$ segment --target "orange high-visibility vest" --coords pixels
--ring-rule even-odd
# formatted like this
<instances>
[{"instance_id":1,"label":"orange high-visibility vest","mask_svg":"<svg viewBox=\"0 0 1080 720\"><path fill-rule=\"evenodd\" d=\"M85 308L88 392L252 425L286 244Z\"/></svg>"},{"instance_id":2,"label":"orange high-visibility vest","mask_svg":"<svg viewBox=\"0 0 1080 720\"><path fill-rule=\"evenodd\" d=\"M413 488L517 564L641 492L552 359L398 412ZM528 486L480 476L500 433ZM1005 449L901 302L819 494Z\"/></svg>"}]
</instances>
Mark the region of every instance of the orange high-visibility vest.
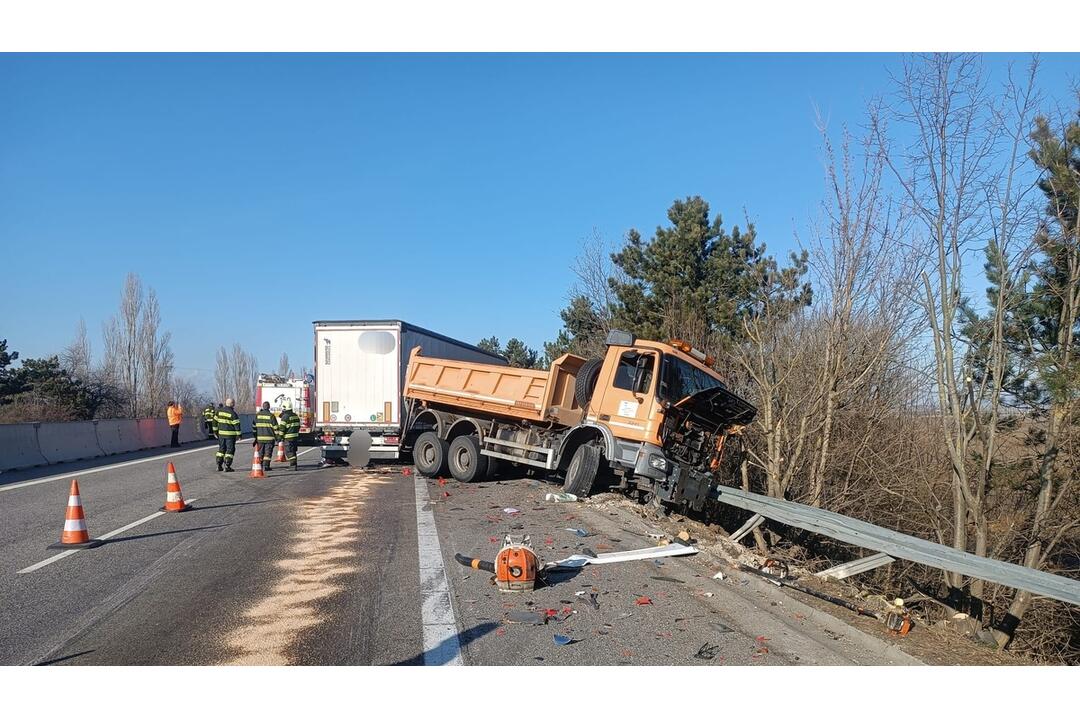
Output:
<instances>
[{"instance_id":1,"label":"orange high-visibility vest","mask_svg":"<svg viewBox=\"0 0 1080 720\"><path fill-rule=\"evenodd\" d=\"M168 408L167 411L168 421L170 425L177 425L181 423L183 415L181 407L177 405L175 405Z\"/></svg>"}]
</instances>

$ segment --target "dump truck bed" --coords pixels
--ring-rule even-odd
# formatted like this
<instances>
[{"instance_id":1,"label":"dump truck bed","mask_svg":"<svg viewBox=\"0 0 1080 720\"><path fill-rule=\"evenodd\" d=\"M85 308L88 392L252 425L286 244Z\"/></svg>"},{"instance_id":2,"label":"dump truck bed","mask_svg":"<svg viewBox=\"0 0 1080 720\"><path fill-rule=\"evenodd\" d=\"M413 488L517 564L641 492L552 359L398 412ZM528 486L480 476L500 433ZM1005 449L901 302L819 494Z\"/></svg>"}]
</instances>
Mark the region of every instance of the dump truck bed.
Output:
<instances>
[{"instance_id":1,"label":"dump truck bed","mask_svg":"<svg viewBox=\"0 0 1080 720\"><path fill-rule=\"evenodd\" d=\"M548 372L521 368L422 356L418 346L410 352L404 393L405 397L445 407L471 411L497 417L565 425L577 424L581 420L582 410L575 400L574 388L577 372L585 362L584 358L567 354L555 361Z\"/></svg>"}]
</instances>

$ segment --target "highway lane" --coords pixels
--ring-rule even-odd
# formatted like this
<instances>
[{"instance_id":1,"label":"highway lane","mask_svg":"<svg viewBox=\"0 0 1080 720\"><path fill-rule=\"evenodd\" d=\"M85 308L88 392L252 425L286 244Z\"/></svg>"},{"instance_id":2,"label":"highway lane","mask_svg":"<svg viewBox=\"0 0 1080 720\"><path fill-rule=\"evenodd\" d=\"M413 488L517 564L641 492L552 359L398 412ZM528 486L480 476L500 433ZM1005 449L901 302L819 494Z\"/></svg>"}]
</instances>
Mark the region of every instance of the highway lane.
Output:
<instances>
[{"instance_id":1,"label":"highway lane","mask_svg":"<svg viewBox=\"0 0 1080 720\"><path fill-rule=\"evenodd\" d=\"M49 557L61 529L71 469L64 466L34 473L32 486L16 476L0 496L1 625L7 634L0 653L4 664L445 664L825 664L904 663L912 660L900 651L805 607L763 581L718 582L710 579L714 569L696 557L588 568L523 596L498 593L487 575L454 564L454 552L492 558L505 533L530 534L543 560L551 560L587 547L599 552L649 546L647 522L611 504L550 504L542 499L553 485L532 479L509 478L471 485L423 479L396 466L317 469L317 449L304 449L299 473L274 467L266 480L248 478L249 440L238 448L238 473L215 473L212 447L172 457L186 498L198 497L193 512L160 515L117 535L102 547L81 551L27 573L18 572ZM164 502L165 455L138 464L121 455L83 467L80 482L90 535L101 535L155 514ZM510 611L551 609L561 618L538 627L506 623ZM555 632L574 638L571 645L555 646ZM567 527L586 529L589 537L576 537Z\"/></svg>"},{"instance_id":2,"label":"highway lane","mask_svg":"<svg viewBox=\"0 0 1080 720\"><path fill-rule=\"evenodd\" d=\"M0 650L0 662L7 664L46 662L109 664L202 664L235 662L390 663L408 659L419 651L419 640L409 643L409 619L414 617L412 632L419 639L418 603L408 604L411 589L398 587L403 580L415 577L415 531L411 505L384 496L394 489L381 486L335 495L342 487L358 488L347 468L316 469L318 449L302 447L299 473L273 467L267 480L248 479L246 467L231 475L215 472L212 447L173 459L186 497L199 497L194 511L158 516L94 549L81 551L30 573L17 572L58 552L45 547L59 538L69 480L25 486L0 495L0 568L6 589L0 598L0 622L8 635ZM164 460L133 465L120 455L79 480L90 532L94 537L155 513L164 502ZM322 573L325 586L300 593L282 592L283 564L320 556L319 548L304 547L302 542L325 529L311 525L331 516L357 519L368 494L377 504L407 509L387 534L378 522L356 526L371 535L371 561L362 563L357 551L334 567L306 566L289 580L295 587ZM284 618L306 606L319 611L302 626L311 637L327 622L326 640L272 657L251 652L266 634L289 638L289 627L261 627L245 614L267 599L278 603L271 615ZM353 590L366 584L388 591L392 601L377 593ZM398 574L400 560L412 560L412 575ZM364 533L340 537L355 548ZM237 449L240 457L252 447L248 440ZM316 544L333 544L333 530ZM380 618L394 619L382 633ZM347 588L346 575L361 583Z\"/></svg>"}]
</instances>

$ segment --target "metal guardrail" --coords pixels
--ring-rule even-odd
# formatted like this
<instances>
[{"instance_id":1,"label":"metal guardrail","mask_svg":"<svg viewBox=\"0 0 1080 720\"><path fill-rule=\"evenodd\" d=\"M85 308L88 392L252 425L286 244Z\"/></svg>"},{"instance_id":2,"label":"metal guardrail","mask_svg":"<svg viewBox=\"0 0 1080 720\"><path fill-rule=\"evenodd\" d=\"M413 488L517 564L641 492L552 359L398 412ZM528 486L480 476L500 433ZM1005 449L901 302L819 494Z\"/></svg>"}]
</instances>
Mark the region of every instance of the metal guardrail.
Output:
<instances>
[{"instance_id":1,"label":"metal guardrail","mask_svg":"<svg viewBox=\"0 0 1080 720\"><path fill-rule=\"evenodd\" d=\"M784 524L831 537L840 541L918 563L1030 592L1034 594L1080 605L1080 581L998 560L982 557L825 510L728 487L717 487L713 492L713 498L723 503L750 511Z\"/></svg>"}]
</instances>

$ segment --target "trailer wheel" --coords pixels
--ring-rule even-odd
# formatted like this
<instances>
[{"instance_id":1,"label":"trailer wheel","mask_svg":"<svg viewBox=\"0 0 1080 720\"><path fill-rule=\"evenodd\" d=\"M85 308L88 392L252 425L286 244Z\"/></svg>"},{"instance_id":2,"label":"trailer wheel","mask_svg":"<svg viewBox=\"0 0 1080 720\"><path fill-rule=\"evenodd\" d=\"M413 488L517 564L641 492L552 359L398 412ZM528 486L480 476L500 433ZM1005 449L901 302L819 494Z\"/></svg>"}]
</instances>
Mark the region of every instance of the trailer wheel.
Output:
<instances>
[{"instance_id":1,"label":"trailer wheel","mask_svg":"<svg viewBox=\"0 0 1080 720\"><path fill-rule=\"evenodd\" d=\"M600 450L597 446L589 444L582 444L576 450L566 471L563 487L564 491L583 497L588 496L598 475L602 456Z\"/></svg>"},{"instance_id":2,"label":"trailer wheel","mask_svg":"<svg viewBox=\"0 0 1080 720\"><path fill-rule=\"evenodd\" d=\"M464 435L456 438L450 443L448 455L450 472L454 478L462 482L482 481L487 477L489 468L489 458L481 454L479 441L475 435Z\"/></svg>"},{"instance_id":3,"label":"trailer wheel","mask_svg":"<svg viewBox=\"0 0 1080 720\"><path fill-rule=\"evenodd\" d=\"M413 458L415 466L420 473L428 477L434 477L446 474L447 466L448 445L445 440L440 439L434 432L428 431L418 437L413 450Z\"/></svg>"},{"instance_id":4,"label":"trailer wheel","mask_svg":"<svg viewBox=\"0 0 1080 720\"><path fill-rule=\"evenodd\" d=\"M602 359L594 358L586 361L578 371L575 381L575 397L579 406L584 408L589 405L603 361Z\"/></svg>"}]
</instances>

